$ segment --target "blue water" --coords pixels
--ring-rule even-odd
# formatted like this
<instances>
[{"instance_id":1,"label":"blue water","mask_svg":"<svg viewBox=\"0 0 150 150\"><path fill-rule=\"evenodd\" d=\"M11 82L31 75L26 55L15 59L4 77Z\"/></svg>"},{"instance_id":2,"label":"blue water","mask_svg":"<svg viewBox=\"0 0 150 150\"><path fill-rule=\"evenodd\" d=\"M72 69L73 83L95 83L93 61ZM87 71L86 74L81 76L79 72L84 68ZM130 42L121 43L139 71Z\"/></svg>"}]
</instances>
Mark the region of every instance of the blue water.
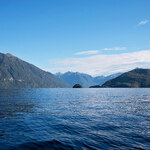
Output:
<instances>
[{"instance_id":1,"label":"blue water","mask_svg":"<svg viewBox=\"0 0 150 150\"><path fill-rule=\"evenodd\" d=\"M59 150L63 149L88 150L92 149L93 150L103 149L114 150L122 149L123 150L142 149L146 150L150 149L150 89L0 89L0 150L6 149L15 150L49 150L54 149Z\"/></svg>"}]
</instances>

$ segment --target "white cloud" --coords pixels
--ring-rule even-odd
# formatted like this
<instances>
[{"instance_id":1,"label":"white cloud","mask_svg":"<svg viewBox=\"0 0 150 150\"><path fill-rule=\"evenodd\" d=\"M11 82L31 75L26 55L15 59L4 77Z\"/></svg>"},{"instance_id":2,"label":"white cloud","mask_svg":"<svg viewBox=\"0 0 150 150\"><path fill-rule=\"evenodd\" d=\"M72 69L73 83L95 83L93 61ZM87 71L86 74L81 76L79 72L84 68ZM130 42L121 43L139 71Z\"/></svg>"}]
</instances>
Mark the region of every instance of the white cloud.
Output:
<instances>
[{"instance_id":1,"label":"white cloud","mask_svg":"<svg viewBox=\"0 0 150 150\"><path fill-rule=\"evenodd\" d=\"M99 53L99 50L93 50L89 51L83 51L75 53L74 55L88 55L95 54Z\"/></svg>"},{"instance_id":2,"label":"white cloud","mask_svg":"<svg viewBox=\"0 0 150 150\"><path fill-rule=\"evenodd\" d=\"M126 50L126 47L114 47L112 48L106 48L102 49L107 51L108 50L113 50L117 51L122 50Z\"/></svg>"},{"instance_id":3,"label":"white cloud","mask_svg":"<svg viewBox=\"0 0 150 150\"><path fill-rule=\"evenodd\" d=\"M140 21L138 25L144 25L148 23L150 21L148 20L142 20L144 21Z\"/></svg>"},{"instance_id":4,"label":"white cloud","mask_svg":"<svg viewBox=\"0 0 150 150\"><path fill-rule=\"evenodd\" d=\"M47 70L54 73L57 72L75 71L80 72L87 73L94 76L99 75L105 75L112 74L118 72L122 72L127 71L133 69L137 67L144 68L150 68L150 50L145 50L141 51L128 53L117 54L105 55L101 54L92 56L88 56L83 58L75 58L57 59L49 60L49 65L51 66Z\"/></svg>"}]
</instances>

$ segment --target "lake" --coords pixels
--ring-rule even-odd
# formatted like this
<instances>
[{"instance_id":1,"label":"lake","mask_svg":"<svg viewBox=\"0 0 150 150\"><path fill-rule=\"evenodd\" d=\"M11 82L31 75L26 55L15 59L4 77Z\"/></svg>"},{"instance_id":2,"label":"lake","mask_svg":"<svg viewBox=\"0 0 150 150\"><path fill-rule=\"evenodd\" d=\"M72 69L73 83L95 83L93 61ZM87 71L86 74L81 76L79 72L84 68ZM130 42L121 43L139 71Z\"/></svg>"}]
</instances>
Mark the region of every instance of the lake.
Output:
<instances>
[{"instance_id":1,"label":"lake","mask_svg":"<svg viewBox=\"0 0 150 150\"><path fill-rule=\"evenodd\" d=\"M47 150L51 149L66 150L91 150L89 149L96 150L102 149L109 150L119 150L117 149L125 150L142 149L146 150L150 149L150 88L144 89L108 89L73 89L69 89L0 89L0 150L26 150L30 149L37 150Z\"/></svg>"}]
</instances>

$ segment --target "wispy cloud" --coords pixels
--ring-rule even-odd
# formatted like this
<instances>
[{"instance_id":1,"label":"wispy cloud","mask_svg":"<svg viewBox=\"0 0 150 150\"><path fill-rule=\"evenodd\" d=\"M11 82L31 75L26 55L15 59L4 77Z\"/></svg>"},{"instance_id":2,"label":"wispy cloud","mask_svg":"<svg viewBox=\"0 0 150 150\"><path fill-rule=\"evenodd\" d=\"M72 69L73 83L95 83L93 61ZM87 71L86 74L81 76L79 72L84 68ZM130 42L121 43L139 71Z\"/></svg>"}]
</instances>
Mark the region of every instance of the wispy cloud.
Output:
<instances>
[{"instance_id":1,"label":"wispy cloud","mask_svg":"<svg viewBox=\"0 0 150 150\"><path fill-rule=\"evenodd\" d=\"M50 64L48 71L55 73L56 72L76 71L90 74L95 76L96 75L106 75L118 72L122 72L127 71L133 69L137 67L144 68L150 68L150 60L149 58L150 54L150 50L144 50L142 51L135 52L129 53L115 54L107 55L101 54L92 56L88 56L83 58L79 58L73 57L75 58L57 59L49 60L49 66Z\"/></svg>"},{"instance_id":2,"label":"wispy cloud","mask_svg":"<svg viewBox=\"0 0 150 150\"><path fill-rule=\"evenodd\" d=\"M113 50L117 51L122 50L126 50L126 47L114 47L112 48L106 48L102 49L107 51L108 50Z\"/></svg>"},{"instance_id":3,"label":"wispy cloud","mask_svg":"<svg viewBox=\"0 0 150 150\"><path fill-rule=\"evenodd\" d=\"M144 25L148 23L150 21L148 20L143 20L141 21L140 21L138 25Z\"/></svg>"},{"instance_id":4,"label":"wispy cloud","mask_svg":"<svg viewBox=\"0 0 150 150\"><path fill-rule=\"evenodd\" d=\"M99 50L92 50L88 51L83 51L75 53L74 55L87 55L98 54L99 52Z\"/></svg>"}]
</instances>

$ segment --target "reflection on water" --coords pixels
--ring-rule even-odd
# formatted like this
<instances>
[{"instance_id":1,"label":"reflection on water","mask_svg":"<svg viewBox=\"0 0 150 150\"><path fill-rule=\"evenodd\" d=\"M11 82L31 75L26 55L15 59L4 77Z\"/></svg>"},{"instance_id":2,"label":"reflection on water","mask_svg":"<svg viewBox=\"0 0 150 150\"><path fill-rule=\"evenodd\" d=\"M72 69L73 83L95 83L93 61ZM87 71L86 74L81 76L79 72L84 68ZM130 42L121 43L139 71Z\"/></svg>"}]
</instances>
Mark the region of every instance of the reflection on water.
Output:
<instances>
[{"instance_id":1,"label":"reflection on water","mask_svg":"<svg viewBox=\"0 0 150 150\"><path fill-rule=\"evenodd\" d=\"M73 149L143 149L150 149L150 89L0 89L0 149Z\"/></svg>"}]
</instances>

